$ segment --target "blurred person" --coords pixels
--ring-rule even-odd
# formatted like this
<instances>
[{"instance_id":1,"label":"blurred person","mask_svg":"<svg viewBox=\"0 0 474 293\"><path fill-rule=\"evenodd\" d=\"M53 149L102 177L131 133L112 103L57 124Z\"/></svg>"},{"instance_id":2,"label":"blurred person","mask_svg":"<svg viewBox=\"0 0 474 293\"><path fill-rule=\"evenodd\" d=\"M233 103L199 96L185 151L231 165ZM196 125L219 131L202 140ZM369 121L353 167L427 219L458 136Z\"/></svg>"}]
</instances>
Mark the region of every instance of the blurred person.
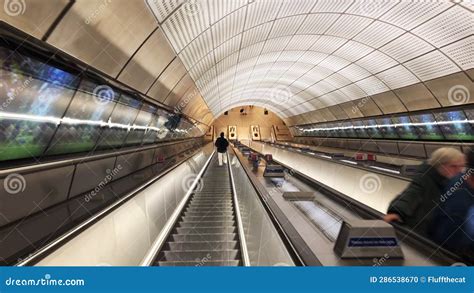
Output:
<instances>
[{"instance_id":1,"label":"blurred person","mask_svg":"<svg viewBox=\"0 0 474 293\"><path fill-rule=\"evenodd\" d=\"M430 237L431 231L429 231L436 207L440 202L441 196L450 179L454 178L464 170L466 162L464 154L455 148L445 147L435 150L429 159L419 167L419 174L415 177L407 188L390 203L387 213L383 219L387 222L399 222L405 225L422 236L426 237Z\"/></svg>"},{"instance_id":2,"label":"blurred person","mask_svg":"<svg viewBox=\"0 0 474 293\"><path fill-rule=\"evenodd\" d=\"M441 198L441 202L435 214L433 221L433 240L445 248L474 263L474 151L472 148L467 154L467 170L463 173L453 179L448 185Z\"/></svg>"},{"instance_id":3,"label":"blurred person","mask_svg":"<svg viewBox=\"0 0 474 293\"><path fill-rule=\"evenodd\" d=\"M229 145L229 144L228 140L224 138L224 132L220 132L220 137L216 140L215 145L217 148L218 156L219 166L223 166L222 165L223 160L225 164L227 164L227 160L226 156L227 148Z\"/></svg>"}]
</instances>

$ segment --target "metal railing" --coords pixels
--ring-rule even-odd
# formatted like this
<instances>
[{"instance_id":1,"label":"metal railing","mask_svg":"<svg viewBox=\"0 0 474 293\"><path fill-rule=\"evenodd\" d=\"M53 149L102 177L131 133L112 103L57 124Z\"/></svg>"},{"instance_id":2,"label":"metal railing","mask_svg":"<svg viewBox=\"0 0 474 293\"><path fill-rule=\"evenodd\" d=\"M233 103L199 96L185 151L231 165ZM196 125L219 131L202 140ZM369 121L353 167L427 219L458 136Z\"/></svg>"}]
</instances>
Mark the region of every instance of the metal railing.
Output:
<instances>
[{"instance_id":1,"label":"metal railing","mask_svg":"<svg viewBox=\"0 0 474 293\"><path fill-rule=\"evenodd\" d=\"M231 165L231 161L228 152L226 152L228 169L229 169L229 173L232 190L233 197L234 201L234 206L236 217L238 228L239 240L241 249L243 264L245 266L250 266L250 260L248 252L247 246L241 214L236 190L235 185L233 173Z\"/></svg>"},{"instance_id":2,"label":"metal railing","mask_svg":"<svg viewBox=\"0 0 474 293\"><path fill-rule=\"evenodd\" d=\"M190 197L193 194L194 190L198 184L210 163L216 151L214 150L206 162L203 167L195 178L192 184L179 204L153 243L151 247L141 262L139 266L151 266L155 258L162 248L176 224L180 216L183 212Z\"/></svg>"}]
</instances>

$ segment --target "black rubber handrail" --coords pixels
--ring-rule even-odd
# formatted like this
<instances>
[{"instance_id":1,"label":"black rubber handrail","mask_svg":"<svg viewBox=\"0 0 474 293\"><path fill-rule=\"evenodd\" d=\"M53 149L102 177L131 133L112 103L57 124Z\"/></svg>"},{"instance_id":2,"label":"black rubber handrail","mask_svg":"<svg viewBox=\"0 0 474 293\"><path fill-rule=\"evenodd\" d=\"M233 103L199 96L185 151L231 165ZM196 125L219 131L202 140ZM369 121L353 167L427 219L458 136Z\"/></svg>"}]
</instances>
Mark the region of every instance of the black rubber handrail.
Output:
<instances>
[{"instance_id":1,"label":"black rubber handrail","mask_svg":"<svg viewBox=\"0 0 474 293\"><path fill-rule=\"evenodd\" d=\"M235 149L231 148L246 174L257 194L259 199L283 242L293 261L298 266L320 266L321 264L317 258L307 246L302 248L306 244L291 237L290 237L283 227L274 211L270 206L270 203L264 198L270 198L270 197L267 191L255 177L246 165L242 160L240 155L236 153ZM299 252L304 250L304 253ZM300 246L300 249L296 248Z\"/></svg>"}]
</instances>

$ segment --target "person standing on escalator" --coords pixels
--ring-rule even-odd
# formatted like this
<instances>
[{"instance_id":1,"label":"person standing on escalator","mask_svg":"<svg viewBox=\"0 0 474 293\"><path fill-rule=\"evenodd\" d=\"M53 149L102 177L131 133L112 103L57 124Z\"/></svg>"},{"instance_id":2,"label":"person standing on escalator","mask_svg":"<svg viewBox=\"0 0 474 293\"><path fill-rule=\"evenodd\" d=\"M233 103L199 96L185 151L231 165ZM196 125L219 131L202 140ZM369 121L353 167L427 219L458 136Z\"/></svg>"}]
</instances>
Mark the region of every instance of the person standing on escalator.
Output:
<instances>
[{"instance_id":1,"label":"person standing on escalator","mask_svg":"<svg viewBox=\"0 0 474 293\"><path fill-rule=\"evenodd\" d=\"M463 173L451 180L441 198L441 202L435 214L432 226L433 234L433 240L440 245L453 252L472 263L474 263L474 148L467 153L467 170Z\"/></svg>"},{"instance_id":2,"label":"person standing on escalator","mask_svg":"<svg viewBox=\"0 0 474 293\"><path fill-rule=\"evenodd\" d=\"M432 224L436 209L441 200L441 196L450 180L462 172L465 166L466 162L464 154L460 151L454 148L448 147L444 147L434 151L428 161L419 167L419 174L415 177L407 188L390 203L387 214L383 219L387 222L399 222L420 235L427 238L433 238L433 226Z\"/></svg>"},{"instance_id":3,"label":"person standing on escalator","mask_svg":"<svg viewBox=\"0 0 474 293\"><path fill-rule=\"evenodd\" d=\"M229 143L227 139L225 138L224 137L224 132L220 132L220 137L216 140L215 145L217 148L218 156L219 166L223 166L222 165L223 160L225 164L227 163L226 154Z\"/></svg>"}]
</instances>

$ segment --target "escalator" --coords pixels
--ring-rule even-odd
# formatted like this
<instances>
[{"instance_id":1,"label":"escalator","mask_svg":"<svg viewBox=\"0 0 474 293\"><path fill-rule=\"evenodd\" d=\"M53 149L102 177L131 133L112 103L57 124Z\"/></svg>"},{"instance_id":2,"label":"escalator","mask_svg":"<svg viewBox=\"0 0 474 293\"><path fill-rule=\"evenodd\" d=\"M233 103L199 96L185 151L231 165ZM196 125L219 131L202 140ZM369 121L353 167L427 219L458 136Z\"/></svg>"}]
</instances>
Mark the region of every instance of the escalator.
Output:
<instances>
[{"instance_id":1,"label":"escalator","mask_svg":"<svg viewBox=\"0 0 474 293\"><path fill-rule=\"evenodd\" d=\"M228 165L219 166L215 154L206 171L196 186L171 232L153 263L154 266L236 266L243 265L242 255L239 240L238 225L236 219L235 202L234 202L231 176Z\"/></svg>"}]
</instances>

